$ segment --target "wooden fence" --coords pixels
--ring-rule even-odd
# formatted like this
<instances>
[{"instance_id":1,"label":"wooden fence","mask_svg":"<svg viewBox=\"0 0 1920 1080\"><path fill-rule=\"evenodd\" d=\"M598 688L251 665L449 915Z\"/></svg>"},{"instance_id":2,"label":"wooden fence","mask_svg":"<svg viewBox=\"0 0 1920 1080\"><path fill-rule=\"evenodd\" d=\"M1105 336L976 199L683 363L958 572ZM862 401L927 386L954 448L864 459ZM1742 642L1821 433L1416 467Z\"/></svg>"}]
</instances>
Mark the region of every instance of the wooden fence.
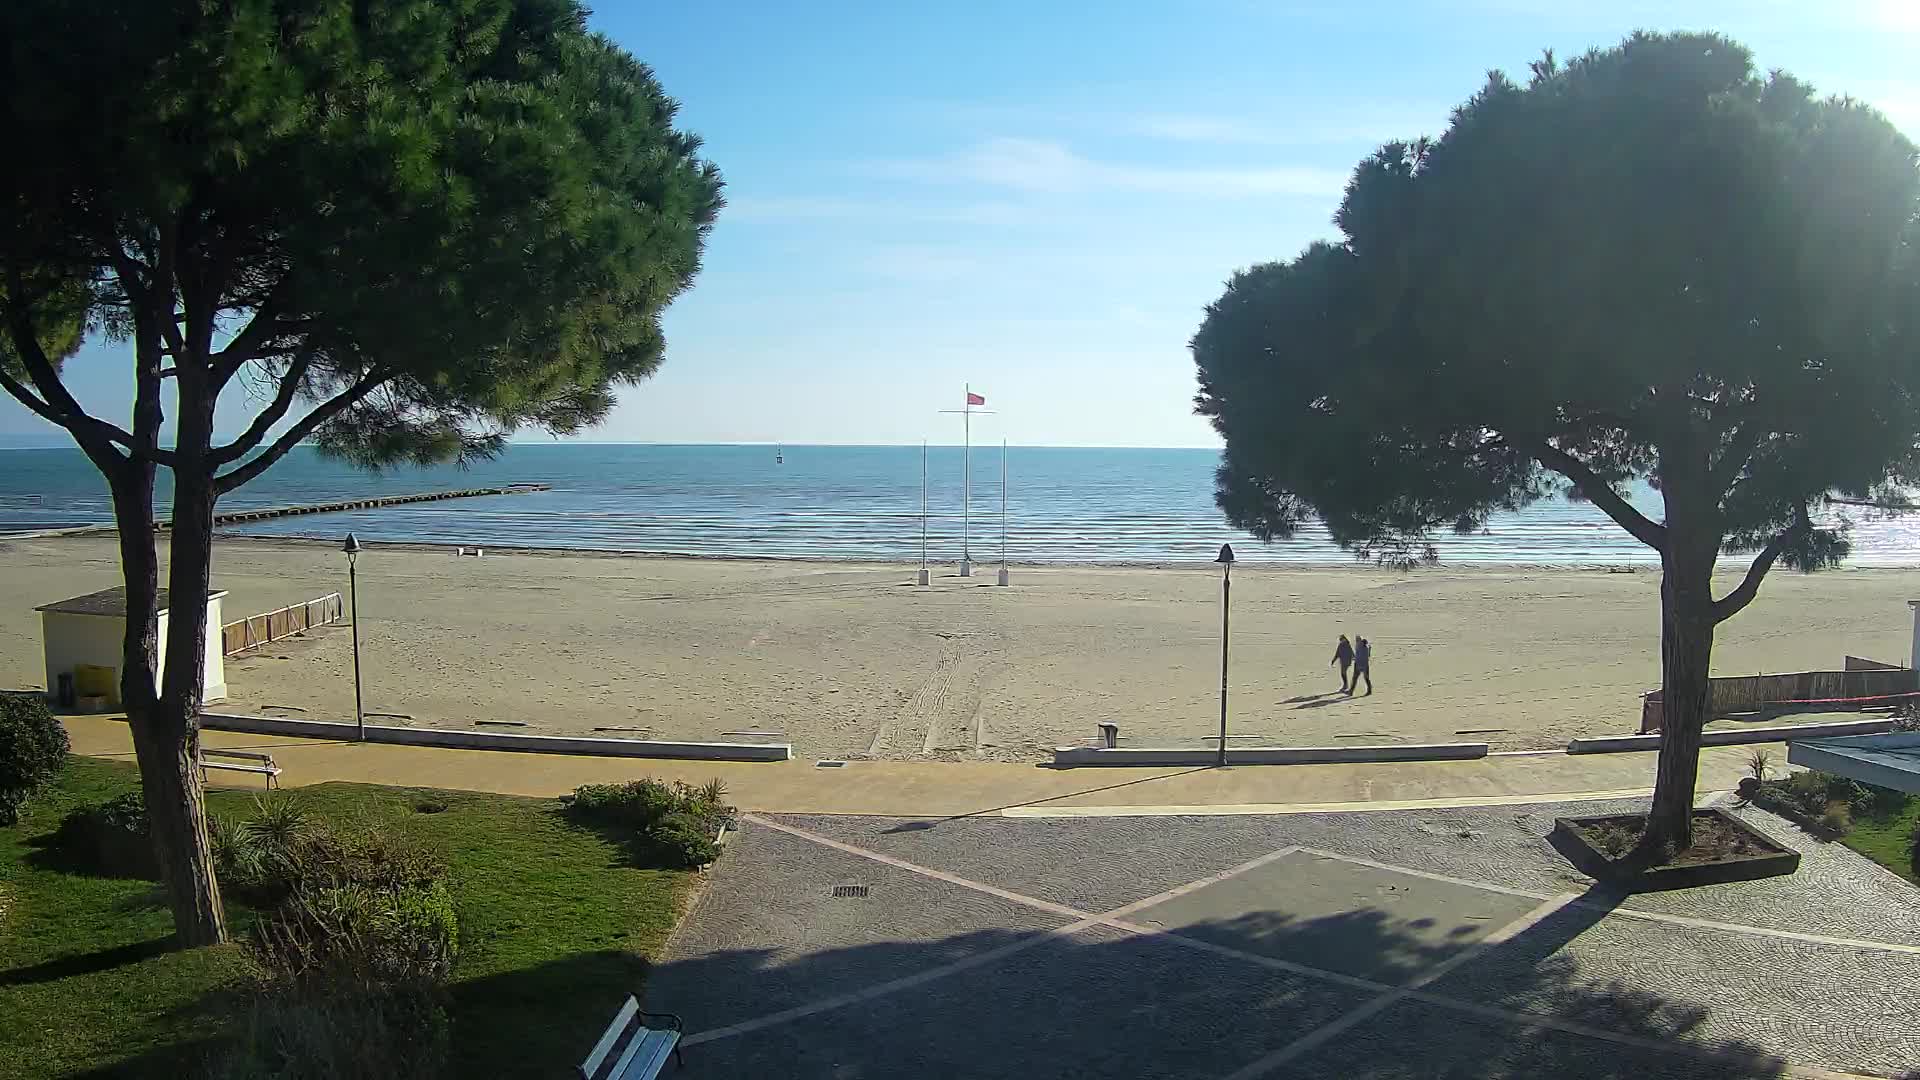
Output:
<instances>
[{"instance_id":1,"label":"wooden fence","mask_svg":"<svg viewBox=\"0 0 1920 1080\"><path fill-rule=\"evenodd\" d=\"M1745 714L1758 718L1794 712L1829 712L1854 711L1885 698L1920 691L1920 671L1848 657L1847 670L1711 678L1709 684L1709 719ZM1642 733L1660 730L1663 712L1660 690L1653 690L1643 697Z\"/></svg>"},{"instance_id":2,"label":"wooden fence","mask_svg":"<svg viewBox=\"0 0 1920 1080\"><path fill-rule=\"evenodd\" d=\"M332 593L315 599L224 625L222 629L222 654L230 656L256 648L317 626L339 623L345 615L341 593Z\"/></svg>"}]
</instances>

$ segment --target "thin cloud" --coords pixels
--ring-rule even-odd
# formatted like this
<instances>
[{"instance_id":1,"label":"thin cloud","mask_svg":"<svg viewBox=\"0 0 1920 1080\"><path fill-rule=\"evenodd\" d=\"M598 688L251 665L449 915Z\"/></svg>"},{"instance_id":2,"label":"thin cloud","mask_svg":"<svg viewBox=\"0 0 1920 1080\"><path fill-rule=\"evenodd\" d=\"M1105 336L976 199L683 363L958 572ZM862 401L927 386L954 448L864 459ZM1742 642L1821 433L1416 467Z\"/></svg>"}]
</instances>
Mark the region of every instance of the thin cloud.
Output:
<instances>
[{"instance_id":1,"label":"thin cloud","mask_svg":"<svg viewBox=\"0 0 1920 1080\"><path fill-rule=\"evenodd\" d=\"M1107 126L1118 134L1186 143L1251 146L1299 146L1359 143L1372 144L1433 132L1444 126L1449 112L1445 106L1314 109L1305 120L1293 116L1283 122L1219 115L1172 113L1148 113L1122 117Z\"/></svg>"},{"instance_id":2,"label":"thin cloud","mask_svg":"<svg viewBox=\"0 0 1920 1080\"><path fill-rule=\"evenodd\" d=\"M726 221L778 223L825 221L875 221L905 223L1019 226L1034 223L1040 216L1032 209L1008 203L981 202L958 205L932 205L907 202L830 196L730 196L725 214Z\"/></svg>"},{"instance_id":3,"label":"thin cloud","mask_svg":"<svg viewBox=\"0 0 1920 1080\"><path fill-rule=\"evenodd\" d=\"M958 153L930 159L880 163L880 171L891 175L932 182L971 183L1036 193L1079 193L1109 191L1218 196L1324 196L1341 192L1347 175L1339 170L1299 166L1233 167L1164 167L1096 160L1077 154L1057 141L1017 138L992 138Z\"/></svg>"},{"instance_id":4,"label":"thin cloud","mask_svg":"<svg viewBox=\"0 0 1920 1080\"><path fill-rule=\"evenodd\" d=\"M1703 26L1737 21L1739 26L1764 26L1778 29L1799 28L1816 25L1860 27L1874 30L1907 33L1920 32L1920 9L1910 0L1829 0L1815 5L1804 0L1714 0L1688 9L1684 14L1685 22ZM1486 13L1512 17L1526 17L1566 22L1636 22L1655 25L1674 20L1676 13L1670 0L1478 0L1472 6Z\"/></svg>"},{"instance_id":5,"label":"thin cloud","mask_svg":"<svg viewBox=\"0 0 1920 1080\"><path fill-rule=\"evenodd\" d=\"M1341 99L1288 110L1285 115L1177 110L1128 110L1104 106L1080 107L1065 103L1017 105L948 102L919 104L909 107L923 126L964 134L1013 134L1025 138L1116 137L1218 146L1311 146L1378 142L1406 138L1444 126L1452 103L1420 102L1358 102Z\"/></svg>"}]
</instances>

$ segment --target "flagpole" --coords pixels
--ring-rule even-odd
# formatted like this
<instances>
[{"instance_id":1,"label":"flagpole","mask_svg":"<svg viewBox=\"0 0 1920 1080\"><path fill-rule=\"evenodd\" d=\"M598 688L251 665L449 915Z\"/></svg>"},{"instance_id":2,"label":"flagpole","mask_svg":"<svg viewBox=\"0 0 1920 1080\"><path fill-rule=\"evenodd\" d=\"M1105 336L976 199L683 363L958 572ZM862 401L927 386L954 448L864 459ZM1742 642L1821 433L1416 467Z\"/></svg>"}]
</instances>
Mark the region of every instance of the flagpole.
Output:
<instances>
[{"instance_id":1,"label":"flagpole","mask_svg":"<svg viewBox=\"0 0 1920 1080\"><path fill-rule=\"evenodd\" d=\"M1007 563L1007 483L1008 478L1007 461L1007 441L1003 438L1002 456L1001 515L1001 565L998 576L998 584L1006 587L1009 583L1009 575Z\"/></svg>"},{"instance_id":2,"label":"flagpole","mask_svg":"<svg viewBox=\"0 0 1920 1080\"><path fill-rule=\"evenodd\" d=\"M922 471L923 491L922 520L922 545L920 567L918 574L917 583L922 586L930 585L930 573L927 565L928 545L928 451L927 442L923 438L923 467Z\"/></svg>"},{"instance_id":3,"label":"flagpole","mask_svg":"<svg viewBox=\"0 0 1920 1080\"><path fill-rule=\"evenodd\" d=\"M965 407L963 411L963 557L960 569L960 577L971 577L970 544L970 502L971 480L970 455L970 421L972 405L971 391L969 382L965 387Z\"/></svg>"},{"instance_id":4,"label":"flagpole","mask_svg":"<svg viewBox=\"0 0 1920 1080\"><path fill-rule=\"evenodd\" d=\"M941 413L960 413L963 417L963 549L959 572L959 577L972 577L971 546L971 420L977 395L972 394L970 382L965 387L965 406L961 409L942 409ZM982 415L992 415L992 410L981 409ZM984 398L980 398L979 403L984 405Z\"/></svg>"}]
</instances>

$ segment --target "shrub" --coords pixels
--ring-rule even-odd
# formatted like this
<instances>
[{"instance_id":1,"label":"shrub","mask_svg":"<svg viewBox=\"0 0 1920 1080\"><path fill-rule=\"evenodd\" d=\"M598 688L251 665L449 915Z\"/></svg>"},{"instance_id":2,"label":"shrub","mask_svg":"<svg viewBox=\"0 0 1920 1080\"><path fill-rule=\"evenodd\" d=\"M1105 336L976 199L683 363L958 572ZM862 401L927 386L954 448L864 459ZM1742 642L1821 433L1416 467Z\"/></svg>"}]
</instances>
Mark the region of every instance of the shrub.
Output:
<instances>
[{"instance_id":1,"label":"shrub","mask_svg":"<svg viewBox=\"0 0 1920 1080\"><path fill-rule=\"evenodd\" d=\"M295 798L283 794L278 796L255 797L255 814L244 826L270 850L285 851L295 844L306 827L307 819L304 811Z\"/></svg>"},{"instance_id":2,"label":"shrub","mask_svg":"<svg viewBox=\"0 0 1920 1080\"><path fill-rule=\"evenodd\" d=\"M258 929L252 944L255 957L272 979L285 984L311 983L323 987L353 986L380 989L438 986L449 975L458 947L457 919L445 884L382 889L353 884L297 890Z\"/></svg>"},{"instance_id":3,"label":"shrub","mask_svg":"<svg viewBox=\"0 0 1920 1080\"><path fill-rule=\"evenodd\" d=\"M1763 783L1769 778L1772 762L1772 754L1764 748L1756 748L1751 752L1748 762L1748 767L1750 778Z\"/></svg>"},{"instance_id":4,"label":"shrub","mask_svg":"<svg viewBox=\"0 0 1920 1080\"><path fill-rule=\"evenodd\" d=\"M1821 825L1837 835L1844 835L1852 829L1852 816L1847 801L1836 799L1827 803L1819 817Z\"/></svg>"},{"instance_id":5,"label":"shrub","mask_svg":"<svg viewBox=\"0 0 1920 1080\"><path fill-rule=\"evenodd\" d=\"M644 829L675 813L688 813L711 822L714 828L733 823L737 811L723 802L726 792L725 784L716 779L698 788L680 781L669 784L653 779L642 779L619 785L588 785L580 787L567 801L570 811L580 817L606 824L626 825Z\"/></svg>"},{"instance_id":6,"label":"shrub","mask_svg":"<svg viewBox=\"0 0 1920 1080\"><path fill-rule=\"evenodd\" d=\"M1808 813L1819 814L1828 800L1829 776L1817 772L1807 771L1794 774L1788 781L1787 792L1790 799Z\"/></svg>"},{"instance_id":7,"label":"shrub","mask_svg":"<svg viewBox=\"0 0 1920 1080\"><path fill-rule=\"evenodd\" d=\"M236 861L217 863L223 886L258 907L274 907L299 891L353 885L382 890L433 885L445 880L448 868L440 857L407 837L379 828L339 830L324 822L308 822L303 813L283 802L277 806L261 803L271 814L250 820L240 828L252 850L251 863L236 850ZM215 838L215 859L221 859L219 838Z\"/></svg>"},{"instance_id":8,"label":"shrub","mask_svg":"<svg viewBox=\"0 0 1920 1080\"><path fill-rule=\"evenodd\" d=\"M667 815L646 831L645 839L658 861L670 867L687 869L698 868L714 861L720 853L714 836L718 826L711 826L703 819L691 813L678 812Z\"/></svg>"},{"instance_id":9,"label":"shrub","mask_svg":"<svg viewBox=\"0 0 1920 1080\"><path fill-rule=\"evenodd\" d=\"M589 785L578 788L566 804L574 816L596 823L634 829L635 844L646 860L678 868L696 867L712 862L719 852L713 837L720 829L734 825L738 811L723 802L726 786L717 779L697 788L678 780L670 785L654 779L642 779L619 785Z\"/></svg>"},{"instance_id":10,"label":"shrub","mask_svg":"<svg viewBox=\"0 0 1920 1080\"><path fill-rule=\"evenodd\" d=\"M446 1074L450 1047L450 1024L440 993L417 988L386 992L361 989L327 993L307 988L271 991L256 998L236 1026L238 1032L229 1048L207 1073L209 1080L380 1080L390 1077L431 1078Z\"/></svg>"},{"instance_id":11,"label":"shrub","mask_svg":"<svg viewBox=\"0 0 1920 1080\"><path fill-rule=\"evenodd\" d=\"M1809 771L1793 774L1785 781L1765 784L1757 795L1759 804L1775 810L1792 810L1808 818L1817 819L1824 828L1837 834L1843 834L1851 829L1854 819L1862 817L1880 817L1900 813L1912 797L1905 793L1863 784L1841 776ZM1744 794L1746 781L1742 781L1742 790Z\"/></svg>"},{"instance_id":12,"label":"shrub","mask_svg":"<svg viewBox=\"0 0 1920 1080\"><path fill-rule=\"evenodd\" d=\"M674 789L659 780L643 779L617 785L587 785L576 789L570 807L580 816L599 822L645 829L681 807Z\"/></svg>"},{"instance_id":13,"label":"shrub","mask_svg":"<svg viewBox=\"0 0 1920 1080\"><path fill-rule=\"evenodd\" d=\"M70 745L67 733L39 694L0 694L0 826L16 824L25 803L34 793L54 779L63 767Z\"/></svg>"},{"instance_id":14,"label":"shrub","mask_svg":"<svg viewBox=\"0 0 1920 1080\"><path fill-rule=\"evenodd\" d=\"M255 931L254 952L266 972L281 983L318 978L335 985L354 984L388 988L409 984L437 984L448 975L458 944L458 924L446 882L448 867L436 854L408 838L380 828L338 829L319 821L285 828L290 815L277 811L268 827L256 827L259 818L244 830L258 848L260 872L235 876L234 886L256 904L274 909Z\"/></svg>"},{"instance_id":15,"label":"shrub","mask_svg":"<svg viewBox=\"0 0 1920 1080\"><path fill-rule=\"evenodd\" d=\"M252 830L244 824L223 816L209 816L208 826L211 852L215 865L217 879L224 890L247 894L259 888L266 877L266 849Z\"/></svg>"},{"instance_id":16,"label":"shrub","mask_svg":"<svg viewBox=\"0 0 1920 1080\"><path fill-rule=\"evenodd\" d=\"M100 804L70 811L62 820L49 845L59 851L72 869L108 876L156 879L159 873L158 860L153 850L143 796L134 790Z\"/></svg>"}]
</instances>

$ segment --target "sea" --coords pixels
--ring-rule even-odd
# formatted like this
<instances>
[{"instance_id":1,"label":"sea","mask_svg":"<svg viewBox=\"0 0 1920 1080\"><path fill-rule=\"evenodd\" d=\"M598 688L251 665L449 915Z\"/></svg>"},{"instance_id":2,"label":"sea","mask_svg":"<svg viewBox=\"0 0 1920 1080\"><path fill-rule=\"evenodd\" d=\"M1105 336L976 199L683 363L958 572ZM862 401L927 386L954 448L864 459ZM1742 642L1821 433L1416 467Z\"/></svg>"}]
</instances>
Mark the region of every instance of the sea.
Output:
<instances>
[{"instance_id":1,"label":"sea","mask_svg":"<svg viewBox=\"0 0 1920 1080\"><path fill-rule=\"evenodd\" d=\"M1204 449L973 447L970 494L962 447L876 446L658 445L558 442L514 444L495 459L470 465L364 472L300 446L256 480L220 500L220 510L229 511L526 482L550 484L550 490L267 520L224 529L234 535L337 539L352 531L362 542L592 550L717 557L859 560L957 562L965 553L978 563L1191 564L1211 562L1224 542L1250 564L1349 565L1354 559L1311 525L1291 540L1264 544L1228 524L1212 500L1218 451ZM1474 536L1441 535L1435 539L1442 563L1587 566L1649 565L1658 559L1590 505L1554 498L1494 519ZM0 533L104 524L112 520L104 482L77 448L0 450ZM1864 513L1854 521L1852 565L1920 566L1920 516L1888 518ZM1642 487L1629 496L1658 516L1658 496ZM161 469L160 513L167 512L166 471Z\"/></svg>"}]
</instances>

